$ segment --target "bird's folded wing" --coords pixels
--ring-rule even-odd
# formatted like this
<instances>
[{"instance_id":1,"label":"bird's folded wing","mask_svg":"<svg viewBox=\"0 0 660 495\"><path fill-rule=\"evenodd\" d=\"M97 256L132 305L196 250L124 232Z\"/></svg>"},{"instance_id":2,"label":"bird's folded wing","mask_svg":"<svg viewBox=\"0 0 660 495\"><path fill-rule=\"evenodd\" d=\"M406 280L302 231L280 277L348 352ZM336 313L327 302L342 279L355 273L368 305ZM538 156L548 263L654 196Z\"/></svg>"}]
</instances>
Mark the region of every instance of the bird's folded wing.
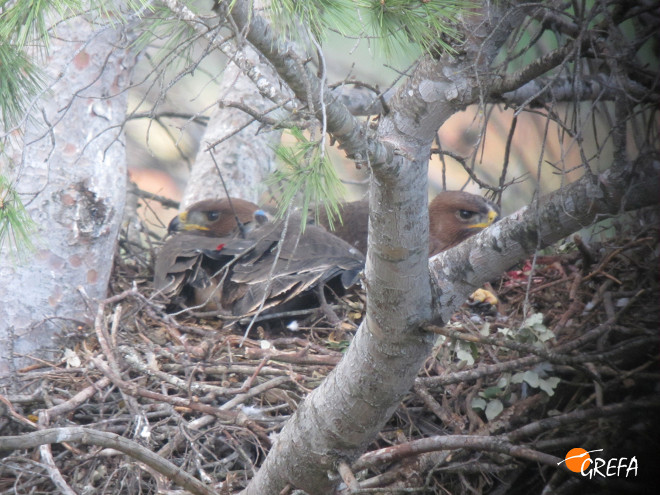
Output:
<instances>
[{"instance_id":1,"label":"bird's folded wing","mask_svg":"<svg viewBox=\"0 0 660 495\"><path fill-rule=\"evenodd\" d=\"M163 290L168 295L176 294L180 289L181 284L193 274L199 270L204 257L217 261L221 260L225 263L247 251L254 245L254 241L241 239L205 237L197 235L181 233L169 238L162 247L156 259L154 270L154 287L158 290Z\"/></svg>"},{"instance_id":2,"label":"bird's folded wing","mask_svg":"<svg viewBox=\"0 0 660 495\"><path fill-rule=\"evenodd\" d=\"M299 230L295 227L288 230L280 250L277 244L281 236L281 228L275 228L257 242L252 252L243 257L234 267L232 280L238 283L260 283L271 278L293 275L306 278L310 274L316 280L320 277L322 282L332 278L343 270L361 270L364 263L364 256L342 240L329 234L325 229L308 224L303 236L298 237Z\"/></svg>"},{"instance_id":3,"label":"bird's folded wing","mask_svg":"<svg viewBox=\"0 0 660 495\"><path fill-rule=\"evenodd\" d=\"M300 294L341 274L343 286L348 287L353 283L364 264L364 256L342 240L329 234L325 229L312 225L307 225L303 236L299 235L299 220L295 219L291 221L282 245L278 253L278 244L282 236L282 224L276 224L267 232L263 232L251 252L237 261L232 270L231 281L246 288L234 306L234 314L249 314L257 310L264 299L264 309L289 301Z\"/></svg>"}]
</instances>

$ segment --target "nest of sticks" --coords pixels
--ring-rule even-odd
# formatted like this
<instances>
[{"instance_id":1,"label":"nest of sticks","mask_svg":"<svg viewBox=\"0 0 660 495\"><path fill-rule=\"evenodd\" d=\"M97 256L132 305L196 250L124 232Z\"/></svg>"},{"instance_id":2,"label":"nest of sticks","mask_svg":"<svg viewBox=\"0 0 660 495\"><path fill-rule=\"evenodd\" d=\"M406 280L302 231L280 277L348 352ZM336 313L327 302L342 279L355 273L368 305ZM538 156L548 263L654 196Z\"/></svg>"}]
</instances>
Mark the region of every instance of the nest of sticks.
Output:
<instances>
[{"instance_id":1,"label":"nest of sticks","mask_svg":"<svg viewBox=\"0 0 660 495\"><path fill-rule=\"evenodd\" d=\"M467 303L445 328L428 328L438 334L437 342L411 392L366 454L336 474L346 481L346 493L613 493L638 493L651 488L656 469L650 467L659 436L658 301L658 225L654 215L643 211L612 227L607 241L586 243L575 235L559 249L542 254L491 282L499 303ZM153 245L126 232L121 241L109 298L101 303L94 324L64 328L60 336L62 360L38 363L21 371L16 383L24 392L0 398L0 493L174 493L183 489L193 493L235 494L245 487L270 450L273 438L305 397L336 366L363 316L365 296L358 288L336 302L333 308L343 323L331 326L317 309L256 323L243 343L242 323L198 318L186 313L171 315L151 299ZM603 457L636 457L640 466L634 476L590 479L557 468L554 462L572 448L603 449Z\"/></svg>"}]
</instances>

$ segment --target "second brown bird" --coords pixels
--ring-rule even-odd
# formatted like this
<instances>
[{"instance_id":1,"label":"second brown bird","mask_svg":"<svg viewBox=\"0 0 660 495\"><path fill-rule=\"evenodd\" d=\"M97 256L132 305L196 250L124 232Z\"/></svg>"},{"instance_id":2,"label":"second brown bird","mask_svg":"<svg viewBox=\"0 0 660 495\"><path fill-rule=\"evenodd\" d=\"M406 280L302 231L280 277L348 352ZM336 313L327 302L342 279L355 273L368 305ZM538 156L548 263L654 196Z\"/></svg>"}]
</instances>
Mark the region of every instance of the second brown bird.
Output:
<instances>
[{"instance_id":1,"label":"second brown bird","mask_svg":"<svg viewBox=\"0 0 660 495\"><path fill-rule=\"evenodd\" d=\"M480 196L461 191L444 191L436 195L429 205L429 256L433 256L456 245L495 222L499 215L499 210L496 205ZM367 200L345 203L341 205L342 222L334 222L334 230L330 228L328 219L324 212L320 215L320 223L337 236L343 239L363 253L367 251L368 226L369 206Z\"/></svg>"}]
</instances>

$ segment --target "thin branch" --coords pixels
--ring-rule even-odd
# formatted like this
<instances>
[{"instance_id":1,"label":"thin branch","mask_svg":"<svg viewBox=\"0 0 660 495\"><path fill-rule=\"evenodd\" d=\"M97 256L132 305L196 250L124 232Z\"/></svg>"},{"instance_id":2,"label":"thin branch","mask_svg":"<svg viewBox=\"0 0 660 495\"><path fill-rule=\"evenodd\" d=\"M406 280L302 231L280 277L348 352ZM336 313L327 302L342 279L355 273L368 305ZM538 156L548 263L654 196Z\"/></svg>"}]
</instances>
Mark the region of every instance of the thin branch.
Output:
<instances>
[{"instance_id":1,"label":"thin branch","mask_svg":"<svg viewBox=\"0 0 660 495\"><path fill-rule=\"evenodd\" d=\"M490 88L490 94L501 94L516 90L525 84L536 79L542 75L565 62L569 56L575 49L574 43L568 43L568 44L554 51L547 54L531 63L527 66L512 74L505 76Z\"/></svg>"},{"instance_id":2,"label":"thin branch","mask_svg":"<svg viewBox=\"0 0 660 495\"><path fill-rule=\"evenodd\" d=\"M48 428L36 432L26 433L16 436L5 436L0 443L0 450L5 451L29 449L42 445L67 442L80 443L87 445L96 445L117 450L146 465L165 476L192 493L202 495L214 495L216 492L175 465L135 442L115 434L81 427Z\"/></svg>"},{"instance_id":3,"label":"thin branch","mask_svg":"<svg viewBox=\"0 0 660 495\"><path fill-rule=\"evenodd\" d=\"M506 438L513 442L522 440L522 438L535 436L552 429L568 424L572 425L592 419L621 415L637 410L642 410L647 411L660 409L660 400L656 399L645 399L601 406L590 409L577 410L572 412L553 417L545 418L525 425L517 429L506 434Z\"/></svg>"},{"instance_id":4,"label":"thin branch","mask_svg":"<svg viewBox=\"0 0 660 495\"><path fill-rule=\"evenodd\" d=\"M583 75L581 79L581 85L577 89L569 77L555 77L550 81L544 78L538 78L523 85L512 91L505 93L493 92L486 100L491 103L506 103L517 108L527 102L533 107L543 106L551 103L562 102L589 101L613 101L621 91L602 75L590 76ZM657 92L629 79L626 84L627 95L639 103L645 102L651 104L656 104L660 103L660 97Z\"/></svg>"},{"instance_id":5,"label":"thin branch","mask_svg":"<svg viewBox=\"0 0 660 495\"><path fill-rule=\"evenodd\" d=\"M503 453L516 458L525 459L555 467L560 463L562 459L525 447L512 444L502 436L451 435L453 436L436 436L417 440L367 453L352 465L353 471L358 471L376 466L381 464L394 462L412 456L424 453L445 450L469 449Z\"/></svg>"},{"instance_id":6,"label":"thin branch","mask_svg":"<svg viewBox=\"0 0 660 495\"><path fill-rule=\"evenodd\" d=\"M362 125L348 110L345 106L332 96L330 91L306 65L302 67L292 55L296 52L292 44L279 41L268 23L260 16L251 11L251 3L243 0L236 1L231 16L238 28L247 32L246 39L271 62L279 74L301 101L307 101L307 96L310 92L317 118L322 119L324 105L327 118L327 129L353 159L359 163L369 162L372 166L389 161L391 154L382 143L367 136Z\"/></svg>"}]
</instances>

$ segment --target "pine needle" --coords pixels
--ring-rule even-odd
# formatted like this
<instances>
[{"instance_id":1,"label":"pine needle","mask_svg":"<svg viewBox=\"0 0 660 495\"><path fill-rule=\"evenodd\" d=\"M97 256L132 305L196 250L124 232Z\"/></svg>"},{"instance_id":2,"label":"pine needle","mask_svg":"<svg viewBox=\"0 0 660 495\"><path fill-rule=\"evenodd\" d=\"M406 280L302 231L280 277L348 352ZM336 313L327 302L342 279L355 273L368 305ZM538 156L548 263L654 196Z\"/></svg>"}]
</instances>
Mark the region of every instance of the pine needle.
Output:
<instances>
[{"instance_id":1,"label":"pine needle","mask_svg":"<svg viewBox=\"0 0 660 495\"><path fill-rule=\"evenodd\" d=\"M24 260L28 253L33 252L35 248L31 236L37 229L37 225L31 218L26 211L23 204L18 195L9 182L5 177L0 175L0 250L7 243L9 247L10 256L20 261Z\"/></svg>"},{"instance_id":2,"label":"pine needle","mask_svg":"<svg viewBox=\"0 0 660 495\"><path fill-rule=\"evenodd\" d=\"M296 144L289 146L279 145L275 150L276 155L282 163L283 167L273 173L268 184L279 190L280 200L280 205L289 205L298 195L302 202L302 212L312 211L315 224L319 222L320 208L324 206L331 229L339 214L339 203L344 194L344 188L331 162L321 149L320 143L311 141L306 138L300 129L294 127L289 131L296 140ZM302 214L301 219L301 230L305 227L308 215ZM282 206L277 216L283 217L286 206Z\"/></svg>"}]
</instances>

